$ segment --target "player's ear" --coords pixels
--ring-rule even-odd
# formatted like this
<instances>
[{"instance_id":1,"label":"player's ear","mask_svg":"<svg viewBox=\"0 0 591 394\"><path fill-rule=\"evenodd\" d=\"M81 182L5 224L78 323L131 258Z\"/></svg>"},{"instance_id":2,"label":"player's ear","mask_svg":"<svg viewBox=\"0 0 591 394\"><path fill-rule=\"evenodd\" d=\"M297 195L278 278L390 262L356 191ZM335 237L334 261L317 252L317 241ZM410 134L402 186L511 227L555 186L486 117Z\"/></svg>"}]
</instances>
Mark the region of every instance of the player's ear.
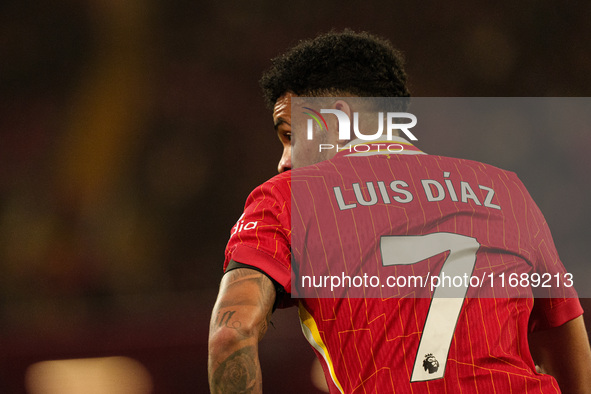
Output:
<instances>
[{"instance_id":1,"label":"player's ear","mask_svg":"<svg viewBox=\"0 0 591 394\"><path fill-rule=\"evenodd\" d=\"M345 112L349 118L349 119L353 119L352 115L354 114L350 105L347 101L341 99L336 101L335 101L332 107L335 109Z\"/></svg>"},{"instance_id":2,"label":"player's ear","mask_svg":"<svg viewBox=\"0 0 591 394\"><path fill-rule=\"evenodd\" d=\"M353 109L350 103L345 100L341 99L335 101L332 106L333 109L339 110L345 113L350 121L349 124L351 128L349 131L349 135L352 136L353 134L353 122L352 124L353 118ZM349 143L350 139L345 141Z\"/></svg>"}]
</instances>

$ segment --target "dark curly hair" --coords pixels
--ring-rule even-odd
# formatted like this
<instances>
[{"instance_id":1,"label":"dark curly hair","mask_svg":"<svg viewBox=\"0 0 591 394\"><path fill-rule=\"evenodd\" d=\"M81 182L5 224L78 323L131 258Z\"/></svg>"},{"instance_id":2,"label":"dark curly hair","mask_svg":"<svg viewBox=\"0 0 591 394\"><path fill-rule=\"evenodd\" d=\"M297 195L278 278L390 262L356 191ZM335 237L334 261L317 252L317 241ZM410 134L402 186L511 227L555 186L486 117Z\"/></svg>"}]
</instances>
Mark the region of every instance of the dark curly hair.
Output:
<instances>
[{"instance_id":1,"label":"dark curly hair","mask_svg":"<svg viewBox=\"0 0 591 394\"><path fill-rule=\"evenodd\" d=\"M331 96L386 97L409 97L410 93L406 85L406 74L403 68L403 55L391 46L390 42L365 32L358 33L347 29L342 32L330 32L309 40L302 41L282 55L272 60L273 65L263 76L260 82L266 104L272 109L278 98L287 92L292 92L297 95L314 97Z\"/></svg>"}]
</instances>

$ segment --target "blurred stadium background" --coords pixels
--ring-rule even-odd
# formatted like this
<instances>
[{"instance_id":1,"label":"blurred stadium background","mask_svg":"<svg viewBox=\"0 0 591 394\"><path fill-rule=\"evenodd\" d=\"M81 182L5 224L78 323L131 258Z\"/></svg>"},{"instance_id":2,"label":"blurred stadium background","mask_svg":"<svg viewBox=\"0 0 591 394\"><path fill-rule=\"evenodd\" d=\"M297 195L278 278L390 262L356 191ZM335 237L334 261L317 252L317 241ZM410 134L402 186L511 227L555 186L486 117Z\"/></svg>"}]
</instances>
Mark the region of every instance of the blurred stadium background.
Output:
<instances>
[{"instance_id":1,"label":"blurred stadium background","mask_svg":"<svg viewBox=\"0 0 591 394\"><path fill-rule=\"evenodd\" d=\"M207 393L206 358L209 315L217 292L225 243L251 189L274 174L281 149L273 133L271 116L261 100L257 80L272 58L299 40L333 28L364 30L386 37L405 53L412 91L414 96L589 96L591 92L591 2L563 3L549 1L461 2L424 1L417 7L408 2L375 1L298 1L78 0L5 0L0 3L0 393L29 394L78 392L85 384L90 393ZM563 261L584 264L588 256L590 212L591 133L588 127L576 130L559 130L538 140L534 130L505 132L499 136L512 142L508 147L493 145L496 138L434 133L419 144L425 151L489 161L518 173L546 215ZM266 392L315 393L309 374L314 355L301 336L295 310L278 312L261 349ZM40 361L90 359L71 364Z\"/></svg>"}]
</instances>

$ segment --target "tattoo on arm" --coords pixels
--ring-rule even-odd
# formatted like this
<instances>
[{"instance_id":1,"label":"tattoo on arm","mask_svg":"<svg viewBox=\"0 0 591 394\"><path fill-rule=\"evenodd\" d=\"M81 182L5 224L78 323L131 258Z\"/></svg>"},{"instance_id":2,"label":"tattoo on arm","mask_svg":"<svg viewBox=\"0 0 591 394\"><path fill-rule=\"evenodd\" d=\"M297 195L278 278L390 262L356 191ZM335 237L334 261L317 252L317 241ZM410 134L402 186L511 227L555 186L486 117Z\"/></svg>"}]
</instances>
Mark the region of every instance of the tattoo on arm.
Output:
<instances>
[{"instance_id":1,"label":"tattoo on arm","mask_svg":"<svg viewBox=\"0 0 591 394\"><path fill-rule=\"evenodd\" d=\"M213 375L212 386L212 393L252 393L261 391L261 379L259 378L260 368L256 352L253 346L249 346L238 350L232 354L218 365Z\"/></svg>"},{"instance_id":2,"label":"tattoo on arm","mask_svg":"<svg viewBox=\"0 0 591 394\"><path fill-rule=\"evenodd\" d=\"M208 365L211 393L262 393L262 382L260 364L258 357L258 343L265 334L271 317L273 304L275 299L275 288L271 280L260 272L246 268L239 268L228 272L222 280L218 298L215 305L210 323L210 349Z\"/></svg>"},{"instance_id":3,"label":"tattoo on arm","mask_svg":"<svg viewBox=\"0 0 591 394\"><path fill-rule=\"evenodd\" d=\"M218 312L218 314L216 320L217 327L225 327L235 329L239 329L241 326L241 322L237 320L231 321L232 317L236 312L236 310L228 310L230 311L226 311L220 316L221 312Z\"/></svg>"},{"instance_id":4,"label":"tattoo on arm","mask_svg":"<svg viewBox=\"0 0 591 394\"><path fill-rule=\"evenodd\" d=\"M264 316L260 323L259 332L259 339L261 339L267 329L272 313L272 309L275 299L275 288L269 278L257 271L249 269L240 268L230 271L227 275L226 282L224 288L224 296L222 301L215 307L216 319L212 322L216 328L224 327L238 330L243 327L243 323L237 319L237 308L247 305L255 306ZM250 288L253 294L258 295L247 300L239 296L240 291L234 293L234 289L244 288L245 286Z\"/></svg>"}]
</instances>

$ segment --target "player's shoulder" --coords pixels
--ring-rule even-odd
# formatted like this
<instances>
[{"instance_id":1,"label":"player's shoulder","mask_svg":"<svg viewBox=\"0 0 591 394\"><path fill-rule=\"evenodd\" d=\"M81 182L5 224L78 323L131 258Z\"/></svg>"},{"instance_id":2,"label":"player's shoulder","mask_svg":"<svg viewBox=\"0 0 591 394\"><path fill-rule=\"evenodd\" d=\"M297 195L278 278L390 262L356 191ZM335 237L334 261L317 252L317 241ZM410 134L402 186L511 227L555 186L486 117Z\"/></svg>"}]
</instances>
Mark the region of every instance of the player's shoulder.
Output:
<instances>
[{"instance_id":1,"label":"player's shoulder","mask_svg":"<svg viewBox=\"0 0 591 394\"><path fill-rule=\"evenodd\" d=\"M456 168L460 174L460 178L476 179L480 182L484 182L483 185L490 182L490 185L502 185L502 189L512 193L515 192L523 196L527 202L534 202L526 186L517 174L513 171L502 168L491 164L469 159L440 156L431 156L436 160L440 160L437 164L437 168ZM432 155L423 155L427 157Z\"/></svg>"},{"instance_id":2,"label":"player's shoulder","mask_svg":"<svg viewBox=\"0 0 591 394\"><path fill-rule=\"evenodd\" d=\"M499 167L495 165L471 159L434 155L417 155L416 157L424 161L431 161L439 166L442 164L451 164L456 167L461 169L465 169L482 173L490 174L501 175L509 179L520 180L515 172Z\"/></svg>"},{"instance_id":3,"label":"player's shoulder","mask_svg":"<svg viewBox=\"0 0 591 394\"><path fill-rule=\"evenodd\" d=\"M261 184L253 190L253 193L259 192L266 193L278 193L284 195L289 195L291 188L291 171L287 171L274 176Z\"/></svg>"},{"instance_id":4,"label":"player's shoulder","mask_svg":"<svg viewBox=\"0 0 591 394\"><path fill-rule=\"evenodd\" d=\"M276 185L288 185L291 181L291 171L286 171L284 172L274 176L266 181L266 182L262 184Z\"/></svg>"},{"instance_id":5,"label":"player's shoulder","mask_svg":"<svg viewBox=\"0 0 591 394\"><path fill-rule=\"evenodd\" d=\"M421 152L420 154L402 154L363 156L356 157L344 155L318 164L309 169L312 171L332 171L342 166L347 167L361 165L371 165L372 160L381 161L387 157L389 163L394 166L401 165L419 170L429 169L431 170L444 169L448 171L452 169L456 169L463 173L476 173L500 176L513 180L519 181L518 176L512 171L487 163L470 159L432 154L426 154ZM357 158L363 158L357 164L356 160Z\"/></svg>"}]
</instances>

